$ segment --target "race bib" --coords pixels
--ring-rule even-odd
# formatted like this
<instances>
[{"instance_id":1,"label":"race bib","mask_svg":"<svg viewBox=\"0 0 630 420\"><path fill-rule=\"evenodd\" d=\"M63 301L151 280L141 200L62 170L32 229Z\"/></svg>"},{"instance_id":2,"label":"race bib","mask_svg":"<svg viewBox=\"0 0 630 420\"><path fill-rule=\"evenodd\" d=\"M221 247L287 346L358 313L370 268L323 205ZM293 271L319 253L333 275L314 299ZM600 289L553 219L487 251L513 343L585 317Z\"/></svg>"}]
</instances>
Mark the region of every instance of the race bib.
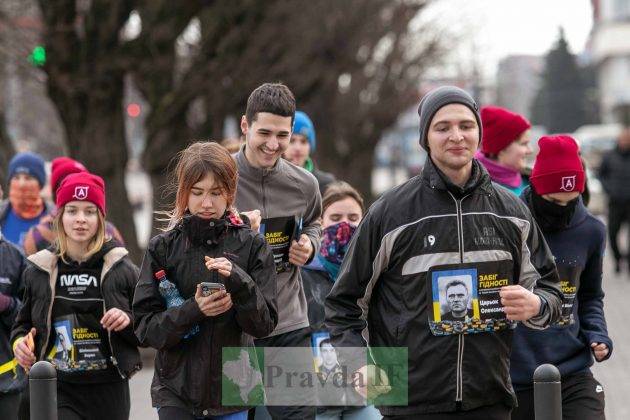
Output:
<instances>
[{"instance_id":1,"label":"race bib","mask_svg":"<svg viewBox=\"0 0 630 420\"><path fill-rule=\"evenodd\" d=\"M55 337L55 342L46 359L53 364L58 370L66 372L76 372L108 369L107 361L104 351L105 340L103 336L106 332L94 318L91 314L73 314L53 319L53 329Z\"/></svg>"},{"instance_id":2,"label":"race bib","mask_svg":"<svg viewBox=\"0 0 630 420\"><path fill-rule=\"evenodd\" d=\"M289 253L291 242L299 235L298 230L298 219L294 216L288 216L284 217L279 217L262 219L259 230L260 233L264 235L266 241L272 250L277 273L287 271L293 266L289 261Z\"/></svg>"},{"instance_id":3,"label":"race bib","mask_svg":"<svg viewBox=\"0 0 630 420\"><path fill-rule=\"evenodd\" d=\"M563 294L562 307L560 319L553 325L560 326L568 326L574 324L573 308L579 287L581 268L579 267L571 267L558 265L558 271L561 279L560 284L561 290Z\"/></svg>"},{"instance_id":4,"label":"race bib","mask_svg":"<svg viewBox=\"0 0 630 420\"><path fill-rule=\"evenodd\" d=\"M445 265L432 267L427 274L427 283L428 299L432 308L429 312L429 326L432 333L437 336L456 334L467 334L492 332L516 327L516 322L507 319L500 301L499 292L501 287L513 284L512 274L513 262L509 260L499 261Z\"/></svg>"}]
</instances>

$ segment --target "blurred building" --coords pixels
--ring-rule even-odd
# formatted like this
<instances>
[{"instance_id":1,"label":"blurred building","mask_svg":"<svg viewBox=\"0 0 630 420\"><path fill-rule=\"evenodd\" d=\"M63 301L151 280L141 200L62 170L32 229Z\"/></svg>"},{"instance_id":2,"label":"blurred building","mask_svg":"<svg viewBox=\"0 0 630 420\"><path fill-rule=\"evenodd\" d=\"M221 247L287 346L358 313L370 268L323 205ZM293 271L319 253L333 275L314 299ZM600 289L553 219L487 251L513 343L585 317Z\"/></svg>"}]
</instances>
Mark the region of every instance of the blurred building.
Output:
<instances>
[{"instance_id":1,"label":"blurred building","mask_svg":"<svg viewBox=\"0 0 630 420\"><path fill-rule=\"evenodd\" d=\"M591 0L593 11L593 18L594 24L589 42L590 55L597 67L597 79L599 87L601 119L605 123L619 122L618 109L630 106L630 0Z\"/></svg>"},{"instance_id":2,"label":"blurred building","mask_svg":"<svg viewBox=\"0 0 630 420\"><path fill-rule=\"evenodd\" d=\"M512 55L504 58L499 62L497 70L496 105L504 107L530 118L531 114L531 107L540 86L540 75L544 68L544 60L541 56L527 55Z\"/></svg>"}]
</instances>

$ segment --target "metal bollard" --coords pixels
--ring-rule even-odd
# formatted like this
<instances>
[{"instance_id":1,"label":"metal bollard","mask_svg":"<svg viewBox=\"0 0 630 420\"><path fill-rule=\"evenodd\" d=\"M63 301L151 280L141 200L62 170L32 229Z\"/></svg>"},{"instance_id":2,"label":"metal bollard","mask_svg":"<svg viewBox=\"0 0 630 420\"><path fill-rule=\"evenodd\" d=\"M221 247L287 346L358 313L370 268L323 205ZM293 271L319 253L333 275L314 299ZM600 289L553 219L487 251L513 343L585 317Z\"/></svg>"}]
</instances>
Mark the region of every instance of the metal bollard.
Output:
<instances>
[{"instance_id":1,"label":"metal bollard","mask_svg":"<svg viewBox=\"0 0 630 420\"><path fill-rule=\"evenodd\" d=\"M561 376L559 371L554 365L548 364L543 364L536 369L533 376L534 384L534 402L535 420L562 420Z\"/></svg>"},{"instance_id":2,"label":"metal bollard","mask_svg":"<svg viewBox=\"0 0 630 420\"><path fill-rule=\"evenodd\" d=\"M53 365L46 361L38 361L31 367L29 375L30 401L30 420L57 420L57 378L56 371Z\"/></svg>"}]
</instances>

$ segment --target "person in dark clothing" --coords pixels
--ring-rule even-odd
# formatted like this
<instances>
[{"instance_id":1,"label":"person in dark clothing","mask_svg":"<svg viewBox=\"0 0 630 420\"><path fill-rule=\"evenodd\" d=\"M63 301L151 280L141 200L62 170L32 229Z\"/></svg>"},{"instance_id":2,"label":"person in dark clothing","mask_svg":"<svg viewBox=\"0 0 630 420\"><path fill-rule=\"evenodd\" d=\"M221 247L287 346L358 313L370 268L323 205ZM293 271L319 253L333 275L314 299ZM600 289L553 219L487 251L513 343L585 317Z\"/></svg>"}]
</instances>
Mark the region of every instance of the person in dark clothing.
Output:
<instances>
[{"instance_id":1,"label":"person in dark clothing","mask_svg":"<svg viewBox=\"0 0 630 420\"><path fill-rule=\"evenodd\" d=\"M529 211L521 200L511 192L492 183L487 172L474 156L482 137L478 106L467 92L452 86L444 86L428 92L420 102L420 144L430 153L422 174L387 192L372 205L359 226L346 255L336 282L326 300L326 325L336 348L369 346L370 354L380 347L387 351L400 346L408 348L408 399L406 405L382 405L377 407L386 418L495 419L508 420L516 399L509 377L509 363L513 329L518 321L537 329L543 329L558 319L562 295L553 258ZM473 284L473 319L467 322L440 321L440 292L442 285L456 277ZM364 359L345 360L357 375L365 375L372 365ZM363 382L356 385L357 392L369 396L371 384ZM386 381L372 381L389 393Z\"/></svg>"},{"instance_id":2,"label":"person in dark clothing","mask_svg":"<svg viewBox=\"0 0 630 420\"><path fill-rule=\"evenodd\" d=\"M621 270L624 259L628 269L630 269L630 261L627 256L623 256L619 248L618 241L618 234L622 226L627 223L630 228L630 185L627 180L630 179L630 128L625 127L619 135L616 149L609 152L603 157L598 174L604 190L608 196L608 235L613 256L615 260L615 269L618 274ZM630 230L629 230L627 244L630 252Z\"/></svg>"},{"instance_id":3,"label":"person in dark clothing","mask_svg":"<svg viewBox=\"0 0 630 420\"><path fill-rule=\"evenodd\" d=\"M330 173L320 170L313 161L312 156L315 152L317 142L315 130L313 123L306 113L300 111L296 111L291 138L287 149L283 157L292 163L312 173L318 181L320 193L322 197L329 184L335 181L335 177Z\"/></svg>"},{"instance_id":4,"label":"person in dark clothing","mask_svg":"<svg viewBox=\"0 0 630 420\"><path fill-rule=\"evenodd\" d=\"M141 343L158 350L150 397L161 419L207 419L238 420L247 418L247 400L241 405L223 405L222 374L227 367L222 365L222 352L225 347L253 347L253 338L268 336L279 322L276 298L276 272L272 252L261 235L251 230L233 208L238 176L235 162L227 151L217 143L197 142L181 152L175 171L177 189L175 207L169 214L169 223L165 232L151 239L142 264L140 277L135 294L133 308L136 321L135 332ZM154 273L163 270L185 300L182 305L168 307L160 292ZM248 384L254 377L248 361L240 357L236 371L247 373L243 380ZM221 283L225 287L208 295L202 293L201 282ZM199 331L188 337L190 329L197 326Z\"/></svg>"},{"instance_id":5,"label":"person in dark clothing","mask_svg":"<svg viewBox=\"0 0 630 420\"><path fill-rule=\"evenodd\" d=\"M327 331L324 326L325 312L324 303L326 297L334 285L342 262L353 235L363 216L364 210L363 198L356 189L342 181L335 181L328 186L322 199L322 244L318 253L311 264L304 266L301 270L308 306L309 322L315 336L326 336ZM330 385L327 389L323 390L318 409L317 418L330 420L347 418L374 419L381 419L380 413L373 406L354 406L348 397L344 398L347 406L331 405ZM330 339L325 338L318 345L321 361L318 374L322 375L325 380L341 368L336 360L335 350L330 343ZM340 398L344 393L339 389L332 389L332 400ZM334 360L336 368L332 366ZM326 403L332 406L326 407Z\"/></svg>"},{"instance_id":6,"label":"person in dark clothing","mask_svg":"<svg viewBox=\"0 0 630 420\"><path fill-rule=\"evenodd\" d=\"M6 418L10 420L17 418L20 397L20 393L26 385L26 379L23 369L18 368L17 362L13 355L10 342L10 332L21 304L21 276L26 266L25 258L16 246L5 240L0 231L0 412ZM0 187L0 198L3 193Z\"/></svg>"},{"instance_id":7,"label":"person in dark clothing","mask_svg":"<svg viewBox=\"0 0 630 420\"><path fill-rule=\"evenodd\" d=\"M585 183L585 174L575 140L568 136L546 136L539 140L539 152L533 170L531 180L532 186L524 191L522 198L530 209L554 255L560 277L563 294L563 304L561 318L546 331L536 331L520 325L515 330L511 363L511 376L518 400L518 407L512 412L512 420L530 419L534 418L533 377L534 370L541 364L550 363L559 368L562 379L562 411L564 420L604 420L604 389L594 378L589 368L593 363L593 358L600 363L611 356L613 344L608 334L603 308L602 269L606 239L605 225L586 210L581 196Z\"/></svg>"},{"instance_id":8,"label":"person in dark clothing","mask_svg":"<svg viewBox=\"0 0 630 420\"><path fill-rule=\"evenodd\" d=\"M63 182L57 192L56 204L59 209L54 222L56 238L54 250L43 250L29 257L29 264L23 274L24 300L12 330L11 339L17 363L27 371L37 359L52 362L57 371L58 419L88 418L93 419L128 419L130 406L128 379L141 368L141 359L137 348L138 342L133 332L131 305L138 273L137 268L129 259L127 250L116 245L105 235L105 186L101 178L88 172L69 175Z\"/></svg>"},{"instance_id":9,"label":"person in dark clothing","mask_svg":"<svg viewBox=\"0 0 630 420\"><path fill-rule=\"evenodd\" d=\"M308 310L308 318L312 331L324 330L324 305L325 299L337 278L340 266L352 236L363 216L364 209L363 198L352 186L342 181L335 181L327 188L322 199L322 228L322 247L311 263L301 268Z\"/></svg>"}]
</instances>

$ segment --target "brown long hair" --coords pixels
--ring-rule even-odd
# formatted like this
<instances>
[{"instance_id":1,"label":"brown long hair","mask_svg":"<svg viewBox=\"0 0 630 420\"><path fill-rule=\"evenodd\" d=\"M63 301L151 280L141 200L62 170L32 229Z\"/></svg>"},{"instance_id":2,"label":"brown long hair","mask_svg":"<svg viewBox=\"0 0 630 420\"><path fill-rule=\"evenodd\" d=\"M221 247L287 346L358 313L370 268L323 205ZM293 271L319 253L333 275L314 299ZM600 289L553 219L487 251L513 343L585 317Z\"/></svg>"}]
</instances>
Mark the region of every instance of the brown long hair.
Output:
<instances>
[{"instance_id":1,"label":"brown long hair","mask_svg":"<svg viewBox=\"0 0 630 420\"><path fill-rule=\"evenodd\" d=\"M170 187L177 190L175 200L170 211L158 213L166 215L167 219L158 219L169 223L165 230L169 230L176 226L186 212L189 195L193 186L204 178L208 173L212 173L222 192L227 198L228 209L231 209L235 198L238 175L236 162L224 147L215 142L207 141L198 141L190 145L185 149L179 152L176 158L177 162L174 171L175 184Z\"/></svg>"},{"instance_id":2,"label":"brown long hair","mask_svg":"<svg viewBox=\"0 0 630 420\"><path fill-rule=\"evenodd\" d=\"M322 200L322 215L329 206L336 202L343 200L348 197L354 199L360 206L362 214L365 213L363 198L358 191L345 181L336 181L329 184L324 193Z\"/></svg>"},{"instance_id":3,"label":"brown long hair","mask_svg":"<svg viewBox=\"0 0 630 420\"><path fill-rule=\"evenodd\" d=\"M62 259L67 265L68 261L66 260L68 247L68 238L63 226L62 218L65 211L65 205L56 214L53 220L53 231L55 234L56 255ZM106 234L105 223L105 219L101 212L97 210L98 222L97 231L90 241L86 255L84 257L86 260L99 251L100 251L105 242L110 239Z\"/></svg>"}]
</instances>

